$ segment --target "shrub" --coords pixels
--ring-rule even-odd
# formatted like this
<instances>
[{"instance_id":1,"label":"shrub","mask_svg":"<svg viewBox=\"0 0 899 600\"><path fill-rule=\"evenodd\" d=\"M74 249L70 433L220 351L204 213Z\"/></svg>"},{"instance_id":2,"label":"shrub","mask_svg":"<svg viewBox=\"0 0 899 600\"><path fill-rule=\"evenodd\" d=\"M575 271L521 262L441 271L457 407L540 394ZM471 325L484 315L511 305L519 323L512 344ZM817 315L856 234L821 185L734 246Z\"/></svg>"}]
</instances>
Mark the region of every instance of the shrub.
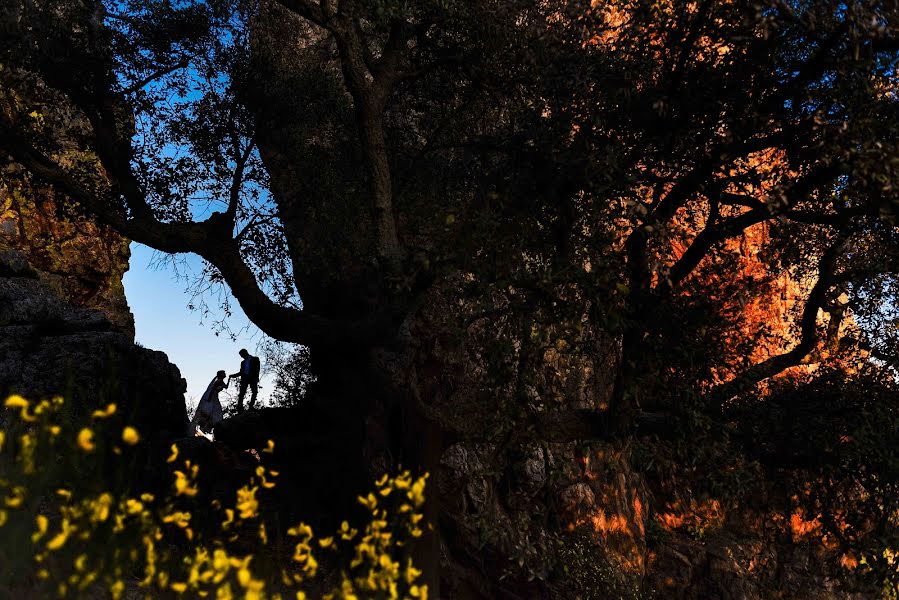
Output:
<instances>
[{"instance_id":1,"label":"shrub","mask_svg":"<svg viewBox=\"0 0 899 600\"><path fill-rule=\"evenodd\" d=\"M357 528L344 521L339 529L326 537L315 535L311 527L301 522L283 531L268 531L259 511L263 495L276 485L278 474L261 460L250 480L237 490L230 507L216 501L202 508L197 506L199 465L179 457L175 444L167 461L172 482L168 493L135 492L129 476L144 457L140 433L133 426L123 423L114 404L93 412L88 423L76 424L66 417L65 403L59 398L34 404L19 396L10 396L4 403L10 415L0 437L0 593L15 597L75 597L106 590L115 600L137 589L147 597L172 596L261 599L305 598L312 589L320 591L325 598L427 598L427 586L419 584L421 572L415 568L409 545L423 533L422 508L427 475L415 478L406 470L394 477L384 475L360 502L368 511L370 521ZM196 527L195 520L216 518L213 528ZM335 567L323 578L320 560ZM270 441L260 456L273 453L275 445Z\"/></svg>"}]
</instances>

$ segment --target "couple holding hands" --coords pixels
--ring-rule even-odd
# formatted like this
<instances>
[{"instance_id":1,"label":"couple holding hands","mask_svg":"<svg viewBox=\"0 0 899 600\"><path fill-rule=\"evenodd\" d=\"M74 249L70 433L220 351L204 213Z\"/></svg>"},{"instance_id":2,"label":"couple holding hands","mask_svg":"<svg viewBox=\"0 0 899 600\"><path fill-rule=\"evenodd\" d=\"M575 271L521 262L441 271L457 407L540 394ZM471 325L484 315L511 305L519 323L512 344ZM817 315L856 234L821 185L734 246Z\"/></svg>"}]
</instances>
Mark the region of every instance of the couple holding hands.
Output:
<instances>
[{"instance_id":1,"label":"couple holding hands","mask_svg":"<svg viewBox=\"0 0 899 600\"><path fill-rule=\"evenodd\" d=\"M248 388L252 391L248 407L253 410L257 397L260 372L260 362L258 357L250 355L246 349L240 349L239 354L242 358L240 370L236 373L227 376L229 380L225 381L226 373L223 369L217 372L216 377L212 380L201 398L188 431L188 435L195 435L198 424L202 431L211 432L217 424L223 420L223 411L219 396L219 392L227 388L232 377L240 377L240 384L237 405L237 413L243 412L243 400Z\"/></svg>"}]
</instances>

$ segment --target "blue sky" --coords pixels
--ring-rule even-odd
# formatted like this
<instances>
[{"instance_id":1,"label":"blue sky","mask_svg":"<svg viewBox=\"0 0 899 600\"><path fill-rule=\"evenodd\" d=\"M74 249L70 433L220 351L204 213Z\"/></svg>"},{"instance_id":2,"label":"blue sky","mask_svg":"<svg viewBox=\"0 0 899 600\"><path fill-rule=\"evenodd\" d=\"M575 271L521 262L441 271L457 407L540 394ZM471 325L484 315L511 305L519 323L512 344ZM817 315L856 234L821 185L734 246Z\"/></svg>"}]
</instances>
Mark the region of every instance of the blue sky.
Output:
<instances>
[{"instance_id":1,"label":"blue sky","mask_svg":"<svg viewBox=\"0 0 899 600\"><path fill-rule=\"evenodd\" d=\"M216 336L213 324L214 317L204 317L200 311L193 311L188 308L192 296L186 291L187 283L179 279L173 269L166 264L153 267L154 256L158 256L151 248L132 242L131 251L130 270L125 274L124 283L127 299L135 318L136 340L145 347L165 352L172 363L176 364L187 381L186 403L192 411L204 390L219 369L224 369L230 374L238 371L240 363L239 350L244 347L254 354L263 337L257 328L251 325L238 305L232 304L232 315L227 321L230 329L238 334L235 342L225 333ZM263 375L258 399L268 399L272 391L271 377ZM230 401L236 401L237 386L234 382L220 397L224 406ZM201 271L201 260L192 255L186 258L186 267L197 272Z\"/></svg>"}]
</instances>

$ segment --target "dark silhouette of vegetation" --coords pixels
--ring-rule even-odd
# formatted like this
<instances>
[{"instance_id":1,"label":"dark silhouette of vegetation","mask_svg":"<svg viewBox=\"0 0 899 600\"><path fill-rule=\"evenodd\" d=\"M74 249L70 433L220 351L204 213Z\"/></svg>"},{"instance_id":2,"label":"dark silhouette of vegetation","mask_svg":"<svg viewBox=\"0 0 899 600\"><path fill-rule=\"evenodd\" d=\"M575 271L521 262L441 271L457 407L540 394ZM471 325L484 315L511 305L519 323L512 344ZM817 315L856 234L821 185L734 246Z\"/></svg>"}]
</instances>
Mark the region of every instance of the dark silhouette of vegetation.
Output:
<instances>
[{"instance_id":1,"label":"dark silhouette of vegetation","mask_svg":"<svg viewBox=\"0 0 899 600\"><path fill-rule=\"evenodd\" d=\"M208 263L208 281L226 286L251 320L272 338L308 347L305 397L348 431L360 431L358 454L374 466L402 464L436 472L444 450L456 443L652 442L685 488L702 477L686 466L700 459L714 475L698 483L740 500L747 489L719 479L772 466L823 485L807 508L828 521L840 545L869 557L861 573L895 582L895 511L882 490L894 490L896 447L879 434L895 428L893 377L896 369L897 216L899 12L894 2L781 1L437 2L374 0L153 1L8 1L0 11L0 148L8 176L54 185L83 210L132 239L167 253L196 253ZM436 589L441 537L454 561L467 561L438 494L424 512L437 526L424 565L431 591ZM865 516L833 525L852 487L845 474L863 464L877 488L852 505ZM795 440L793 398L801 397L817 433ZM853 430L842 434L843 418L832 414L832 397L844 402ZM808 463L818 452L830 466ZM830 454L840 434L846 447Z\"/></svg>"}]
</instances>

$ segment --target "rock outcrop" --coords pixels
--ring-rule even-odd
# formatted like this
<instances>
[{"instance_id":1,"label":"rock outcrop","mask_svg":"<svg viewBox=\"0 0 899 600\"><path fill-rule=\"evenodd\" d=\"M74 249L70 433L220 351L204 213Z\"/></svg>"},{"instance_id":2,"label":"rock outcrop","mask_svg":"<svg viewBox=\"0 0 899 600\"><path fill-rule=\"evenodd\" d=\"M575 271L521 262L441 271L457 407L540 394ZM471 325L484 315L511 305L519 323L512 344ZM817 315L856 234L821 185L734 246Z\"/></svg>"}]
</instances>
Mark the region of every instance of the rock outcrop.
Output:
<instances>
[{"instance_id":1,"label":"rock outcrop","mask_svg":"<svg viewBox=\"0 0 899 600\"><path fill-rule=\"evenodd\" d=\"M76 208L50 189L28 187L21 183L0 179L0 243L21 252L47 285L74 307L100 310L115 328L129 335L134 336L134 322L125 297L122 279L129 266L129 241L110 229L99 225L91 219L77 214Z\"/></svg>"},{"instance_id":2,"label":"rock outcrop","mask_svg":"<svg viewBox=\"0 0 899 600\"><path fill-rule=\"evenodd\" d=\"M113 232L71 212L72 208L46 190L29 191L0 181L0 337L0 396L15 393L34 399L62 395L78 413L111 402L148 437L171 439L184 434L187 419L184 398L185 384L176 366L171 364L164 353L144 348L134 343L133 320L125 298L121 277L128 267L128 241Z\"/></svg>"}]
</instances>

